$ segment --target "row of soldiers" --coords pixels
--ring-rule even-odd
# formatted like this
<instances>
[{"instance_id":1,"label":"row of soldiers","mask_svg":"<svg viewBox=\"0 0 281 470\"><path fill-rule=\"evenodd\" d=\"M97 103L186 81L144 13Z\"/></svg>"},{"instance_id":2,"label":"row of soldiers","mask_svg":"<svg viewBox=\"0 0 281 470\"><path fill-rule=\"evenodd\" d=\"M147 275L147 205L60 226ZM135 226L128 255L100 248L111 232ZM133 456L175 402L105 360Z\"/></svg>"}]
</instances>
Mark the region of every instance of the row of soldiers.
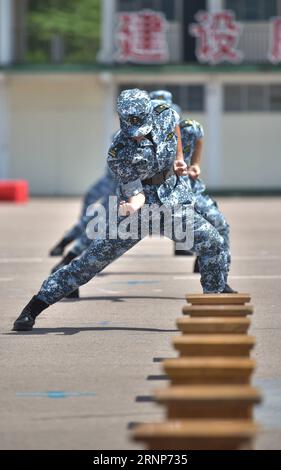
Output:
<instances>
[{"instance_id":1,"label":"row of soldiers","mask_svg":"<svg viewBox=\"0 0 281 470\"><path fill-rule=\"evenodd\" d=\"M112 262L138 243L143 236L139 225L137 237L129 238L125 237L113 239L109 237L107 228L105 237L92 239L88 237L86 229L91 218L87 209L98 201L102 204L108 216L110 196L117 195L119 210L119 222L136 213L141 222L141 211L145 204L169 207L173 224L179 217L178 207L187 211L181 209L181 223L187 227L188 223L187 210L193 209L193 243L192 252L197 255L194 271L201 273L201 282L204 293L234 293L227 281L231 261L229 241L229 226L215 201L208 194L204 183L200 176L200 169L204 132L201 124L193 120L181 120L179 107L175 104L169 91L161 90L150 93L137 89L123 91L118 98L117 107L120 123L120 129L115 135L108 152L107 162L108 167L104 176L88 190L85 196L79 221L64 236L50 252L51 257L63 255L66 247L73 242L72 248L54 268L50 276L44 281L40 290L28 303L14 324L13 330L18 331L32 330L36 317L45 309L65 297L79 297L79 286L85 284ZM190 251L176 249L178 240L174 232L171 237L175 242L175 255L188 255ZM163 216L160 222L160 235L165 233L165 221Z\"/></svg>"}]
</instances>

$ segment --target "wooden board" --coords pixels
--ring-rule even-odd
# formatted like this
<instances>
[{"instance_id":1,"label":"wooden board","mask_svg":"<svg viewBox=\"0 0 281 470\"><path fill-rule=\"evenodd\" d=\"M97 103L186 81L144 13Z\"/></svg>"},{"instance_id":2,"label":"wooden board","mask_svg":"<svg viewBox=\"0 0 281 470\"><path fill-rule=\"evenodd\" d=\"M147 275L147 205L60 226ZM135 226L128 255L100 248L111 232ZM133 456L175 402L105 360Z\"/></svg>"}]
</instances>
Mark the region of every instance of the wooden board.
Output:
<instances>
[{"instance_id":1,"label":"wooden board","mask_svg":"<svg viewBox=\"0 0 281 470\"><path fill-rule=\"evenodd\" d=\"M173 347L179 352L181 356L195 356L199 357L204 356L210 357L219 356L224 357L228 356L245 357L249 356L251 351L255 344L255 337L244 335L216 335L183 335L172 338Z\"/></svg>"},{"instance_id":2,"label":"wooden board","mask_svg":"<svg viewBox=\"0 0 281 470\"><path fill-rule=\"evenodd\" d=\"M253 307L250 305L246 306L238 305L185 305L182 310L183 315L188 315L192 317L226 317L226 318L230 316L243 317L253 314Z\"/></svg>"},{"instance_id":3,"label":"wooden board","mask_svg":"<svg viewBox=\"0 0 281 470\"><path fill-rule=\"evenodd\" d=\"M176 323L178 328L184 335L195 334L246 334L249 328L250 324L249 318L229 317L204 317L200 318L194 317L185 317L177 319Z\"/></svg>"},{"instance_id":4,"label":"wooden board","mask_svg":"<svg viewBox=\"0 0 281 470\"><path fill-rule=\"evenodd\" d=\"M249 294L241 293L236 294L186 294L186 300L190 303L194 305L219 305L232 304L230 305L237 304L242 305L246 303L250 302L251 298Z\"/></svg>"},{"instance_id":5,"label":"wooden board","mask_svg":"<svg viewBox=\"0 0 281 470\"><path fill-rule=\"evenodd\" d=\"M253 406L261 402L261 394L256 388L245 385L218 385L198 385L194 386L173 386L155 390L155 401L166 407L166 414L168 419L180 418L183 419L236 419L252 419L253 415Z\"/></svg>"},{"instance_id":6,"label":"wooden board","mask_svg":"<svg viewBox=\"0 0 281 470\"><path fill-rule=\"evenodd\" d=\"M243 449L251 447L251 442L258 432L258 426L250 420L190 420L186 421L182 420L173 420L161 423L142 424L137 426L133 433L133 440L145 442L149 450L162 450L166 449L173 450L234 450Z\"/></svg>"},{"instance_id":7,"label":"wooden board","mask_svg":"<svg viewBox=\"0 0 281 470\"><path fill-rule=\"evenodd\" d=\"M254 360L247 358L230 358L214 357L210 358L206 357L198 358L193 357L191 358L184 357L180 358L176 358L163 361L163 367L165 372L170 379L173 385L210 384L249 384L251 377L256 365Z\"/></svg>"}]
</instances>

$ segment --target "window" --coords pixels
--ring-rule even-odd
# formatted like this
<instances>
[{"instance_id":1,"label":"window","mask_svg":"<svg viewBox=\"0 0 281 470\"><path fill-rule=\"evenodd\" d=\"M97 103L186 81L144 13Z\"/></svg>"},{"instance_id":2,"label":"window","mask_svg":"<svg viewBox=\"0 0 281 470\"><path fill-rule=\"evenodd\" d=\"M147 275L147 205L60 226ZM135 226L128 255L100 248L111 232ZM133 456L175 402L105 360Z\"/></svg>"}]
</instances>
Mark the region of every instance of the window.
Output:
<instances>
[{"instance_id":1,"label":"window","mask_svg":"<svg viewBox=\"0 0 281 470\"><path fill-rule=\"evenodd\" d=\"M242 97L241 88L240 86L226 86L224 92L224 105L225 111L240 111L242 106L241 101Z\"/></svg>"},{"instance_id":2,"label":"window","mask_svg":"<svg viewBox=\"0 0 281 470\"><path fill-rule=\"evenodd\" d=\"M274 111L281 111L281 85L273 85L269 87L269 105L271 110Z\"/></svg>"},{"instance_id":3,"label":"window","mask_svg":"<svg viewBox=\"0 0 281 470\"><path fill-rule=\"evenodd\" d=\"M254 85L252 86L247 87L247 95L246 99L248 99L248 110L253 112L256 111L265 110L266 106L265 97L266 88L264 86Z\"/></svg>"},{"instance_id":4,"label":"window","mask_svg":"<svg viewBox=\"0 0 281 470\"><path fill-rule=\"evenodd\" d=\"M268 112L281 111L281 85L245 85L241 86L237 85L226 85L224 91L224 108L225 112Z\"/></svg>"},{"instance_id":5,"label":"window","mask_svg":"<svg viewBox=\"0 0 281 470\"><path fill-rule=\"evenodd\" d=\"M278 14L277 7L277 0L225 0L225 8L234 11L238 20L245 21L265 21Z\"/></svg>"},{"instance_id":6,"label":"window","mask_svg":"<svg viewBox=\"0 0 281 470\"><path fill-rule=\"evenodd\" d=\"M205 89L203 85L179 85L175 84L171 85L167 84L143 84L135 82L136 83L127 83L119 86L118 94L125 89L138 88L147 90L149 92L159 89L168 90L172 93L174 103L180 106L183 111L198 112L204 112L205 108Z\"/></svg>"}]
</instances>

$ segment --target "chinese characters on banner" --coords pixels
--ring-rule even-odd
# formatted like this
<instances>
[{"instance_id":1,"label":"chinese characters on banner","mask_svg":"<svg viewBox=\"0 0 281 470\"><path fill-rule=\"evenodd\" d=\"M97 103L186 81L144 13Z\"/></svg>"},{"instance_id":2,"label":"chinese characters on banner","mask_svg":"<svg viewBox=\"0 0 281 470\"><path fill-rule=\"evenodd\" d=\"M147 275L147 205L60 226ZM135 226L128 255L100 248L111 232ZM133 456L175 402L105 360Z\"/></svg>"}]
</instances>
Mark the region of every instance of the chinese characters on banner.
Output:
<instances>
[{"instance_id":1,"label":"chinese characters on banner","mask_svg":"<svg viewBox=\"0 0 281 470\"><path fill-rule=\"evenodd\" d=\"M166 34L167 30L167 22L165 16L161 13L147 10L136 12L124 12L117 15L118 22L116 38L117 49L116 58L117 62L126 63L124 62L147 63L163 63L168 61L168 47Z\"/></svg>"},{"instance_id":2,"label":"chinese characters on banner","mask_svg":"<svg viewBox=\"0 0 281 470\"><path fill-rule=\"evenodd\" d=\"M242 25L239 23L234 21L234 14L230 11L222 11L211 13L201 11L196 14L195 17L198 23L190 25L190 33L197 38L196 55L198 60L201 62L216 64L223 62L240 63L243 58L242 52L237 50L237 47L240 35L242 31Z\"/></svg>"},{"instance_id":3,"label":"chinese characters on banner","mask_svg":"<svg viewBox=\"0 0 281 470\"><path fill-rule=\"evenodd\" d=\"M169 59L167 33L168 24L164 15L160 12L149 10L144 10L136 12L122 12L117 15L117 22L116 43L117 51L115 55L116 62L124 63L128 62L148 64L166 63ZM243 59L243 54L238 45L243 28L242 24L236 21L234 12L227 10L212 13L205 11L200 11L195 15L196 23L190 25L190 34L196 37L196 56L199 62L215 65L223 62L240 63ZM268 60L274 64L281 63L281 16L271 19L270 38L270 43L268 55Z\"/></svg>"},{"instance_id":4,"label":"chinese characters on banner","mask_svg":"<svg viewBox=\"0 0 281 470\"><path fill-rule=\"evenodd\" d=\"M272 63L276 64L281 62L281 17L277 17L272 19L271 26L271 37L270 46L269 59Z\"/></svg>"}]
</instances>

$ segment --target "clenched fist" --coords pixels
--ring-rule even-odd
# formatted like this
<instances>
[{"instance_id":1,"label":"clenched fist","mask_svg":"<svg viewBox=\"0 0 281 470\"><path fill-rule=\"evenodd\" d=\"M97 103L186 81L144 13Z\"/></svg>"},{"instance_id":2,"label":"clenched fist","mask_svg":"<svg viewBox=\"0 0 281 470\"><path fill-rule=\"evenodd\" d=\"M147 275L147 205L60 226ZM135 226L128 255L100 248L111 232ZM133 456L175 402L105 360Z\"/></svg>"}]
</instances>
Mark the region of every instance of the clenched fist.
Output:
<instances>
[{"instance_id":1,"label":"clenched fist","mask_svg":"<svg viewBox=\"0 0 281 470\"><path fill-rule=\"evenodd\" d=\"M188 174L187 170L187 166L185 162L182 160L175 160L174 165L174 172L179 176L186 176Z\"/></svg>"}]
</instances>

